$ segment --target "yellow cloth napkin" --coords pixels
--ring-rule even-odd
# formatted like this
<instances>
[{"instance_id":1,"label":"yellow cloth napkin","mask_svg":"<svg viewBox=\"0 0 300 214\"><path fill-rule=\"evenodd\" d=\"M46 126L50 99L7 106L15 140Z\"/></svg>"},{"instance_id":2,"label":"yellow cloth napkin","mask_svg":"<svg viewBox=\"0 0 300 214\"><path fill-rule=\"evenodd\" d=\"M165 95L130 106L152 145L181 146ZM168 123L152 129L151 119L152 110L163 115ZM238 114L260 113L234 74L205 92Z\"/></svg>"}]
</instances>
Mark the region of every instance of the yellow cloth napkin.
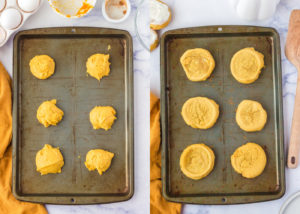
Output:
<instances>
[{"instance_id":1,"label":"yellow cloth napkin","mask_svg":"<svg viewBox=\"0 0 300 214\"><path fill-rule=\"evenodd\" d=\"M1 138L0 145L0 214L47 214L46 209L42 205L23 202L16 200L12 194L11 190L12 170L12 149L9 145L11 141L12 133L12 117L11 113L12 109L11 83L11 78L0 61L0 140Z\"/></svg>"},{"instance_id":2,"label":"yellow cloth napkin","mask_svg":"<svg viewBox=\"0 0 300 214\"><path fill-rule=\"evenodd\" d=\"M166 201L163 197L161 193L162 186L161 179L161 150L160 127L160 100L151 93L150 98L150 112L151 110L150 118L150 159L151 157L150 164L150 214L180 214L182 205L178 203L174 203Z\"/></svg>"}]
</instances>

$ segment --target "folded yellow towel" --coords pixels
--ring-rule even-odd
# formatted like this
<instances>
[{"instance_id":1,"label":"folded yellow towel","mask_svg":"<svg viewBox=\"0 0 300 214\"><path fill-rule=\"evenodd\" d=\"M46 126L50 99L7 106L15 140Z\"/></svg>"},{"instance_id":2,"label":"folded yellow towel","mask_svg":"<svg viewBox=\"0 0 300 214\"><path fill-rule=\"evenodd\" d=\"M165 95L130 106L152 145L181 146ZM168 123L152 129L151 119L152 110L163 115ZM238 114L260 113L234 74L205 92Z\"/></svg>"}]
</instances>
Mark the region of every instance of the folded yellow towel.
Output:
<instances>
[{"instance_id":1,"label":"folded yellow towel","mask_svg":"<svg viewBox=\"0 0 300 214\"><path fill-rule=\"evenodd\" d=\"M11 84L11 80L9 75L6 71L4 67L0 61L0 122L0 137L1 141L0 146L0 158L2 158L7 148L11 141L12 133L12 114L11 116L12 109L12 105Z\"/></svg>"},{"instance_id":2,"label":"folded yellow towel","mask_svg":"<svg viewBox=\"0 0 300 214\"><path fill-rule=\"evenodd\" d=\"M151 110L150 119L150 159L151 157L150 164L150 214L180 214L182 204L169 202L164 199L161 193L162 186L161 179L161 150L160 127L160 100L151 93L150 98L150 112Z\"/></svg>"},{"instance_id":3,"label":"folded yellow towel","mask_svg":"<svg viewBox=\"0 0 300 214\"><path fill-rule=\"evenodd\" d=\"M12 169L12 149L9 145L11 141L12 133L12 114L11 116L12 109L11 78L0 61L0 126L0 185L0 213L7 214L48 214L44 206L39 204L35 204L24 202L19 201L15 199L11 191Z\"/></svg>"}]
</instances>

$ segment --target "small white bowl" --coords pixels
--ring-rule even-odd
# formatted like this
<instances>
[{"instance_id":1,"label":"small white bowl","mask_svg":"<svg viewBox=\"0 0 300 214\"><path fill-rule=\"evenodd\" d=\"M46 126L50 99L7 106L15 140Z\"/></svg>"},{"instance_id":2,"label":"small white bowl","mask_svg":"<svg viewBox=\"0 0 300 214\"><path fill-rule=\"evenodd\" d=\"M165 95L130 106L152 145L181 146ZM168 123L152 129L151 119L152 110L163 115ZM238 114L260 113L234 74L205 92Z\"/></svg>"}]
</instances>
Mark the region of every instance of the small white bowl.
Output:
<instances>
[{"instance_id":1,"label":"small white bowl","mask_svg":"<svg viewBox=\"0 0 300 214\"><path fill-rule=\"evenodd\" d=\"M55 12L65 17L70 18L79 18L86 15L95 7L97 0L49 0L48 2ZM89 6L87 8L83 7L85 6Z\"/></svg>"},{"instance_id":2,"label":"small white bowl","mask_svg":"<svg viewBox=\"0 0 300 214\"><path fill-rule=\"evenodd\" d=\"M103 0L102 7L102 13L105 19L110 22L115 23L120 23L124 21L129 17L131 10L131 5L129 0L123 0L126 2L127 6L126 14L120 19L114 19L109 17L106 10L106 2L110 0Z\"/></svg>"}]
</instances>

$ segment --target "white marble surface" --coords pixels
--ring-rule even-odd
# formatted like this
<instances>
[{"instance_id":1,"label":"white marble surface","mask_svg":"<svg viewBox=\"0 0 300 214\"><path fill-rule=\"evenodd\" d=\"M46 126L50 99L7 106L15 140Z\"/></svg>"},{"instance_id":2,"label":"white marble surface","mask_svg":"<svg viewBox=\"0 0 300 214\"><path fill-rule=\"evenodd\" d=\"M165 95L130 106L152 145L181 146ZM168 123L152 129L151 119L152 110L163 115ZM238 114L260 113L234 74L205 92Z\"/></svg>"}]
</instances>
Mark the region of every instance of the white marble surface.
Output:
<instances>
[{"instance_id":1,"label":"white marble surface","mask_svg":"<svg viewBox=\"0 0 300 214\"><path fill-rule=\"evenodd\" d=\"M173 14L173 19L169 26L162 31L179 28L209 25L231 25L235 24L240 25L249 25L268 26L276 28L280 35L282 52L283 89L284 115L285 141L285 146L286 148L289 138L294 101L297 72L295 68L288 62L284 54L284 46L286 38L289 19L289 15L292 9L300 9L300 0L281 0L273 17L265 21L253 22L245 21L241 20L235 15L234 11L229 4L229 0L209 0L211 1L203 0L163 0L171 7ZM183 214L219 214L223 213L238 214L250 214L254 213L259 214L270 213L274 214L279 212L280 207L286 198L300 189L300 166L296 169L286 169L286 193L283 198L275 201L250 204L245 205L215 206L185 205L183 209ZM150 88L155 94L159 95L160 90L159 77L159 49L157 49L151 53L151 84Z\"/></svg>"},{"instance_id":2,"label":"white marble surface","mask_svg":"<svg viewBox=\"0 0 300 214\"><path fill-rule=\"evenodd\" d=\"M135 193L132 199L126 202L98 205L74 206L67 206L47 205L46 207L50 214L67 214L71 213L86 214L107 213L111 214L134 213L138 214L142 212L148 214L150 209L149 202L149 188L150 184L149 177L149 144L150 146L149 116L150 101L149 94L149 60L150 54L142 48L137 39L134 29L134 17L139 0L130 0L133 7L130 16L125 22L118 24L107 23L101 13L101 6L102 0L98 0L96 7L91 12L88 16L78 19L66 19L54 13L46 0L42 0L43 2L41 7L37 13L30 17L20 30L47 27L72 26L81 26L104 27L124 29L130 32L133 38L134 48L134 73L135 123ZM12 63L13 37L11 37L7 44L0 48L0 60L12 76Z\"/></svg>"}]
</instances>

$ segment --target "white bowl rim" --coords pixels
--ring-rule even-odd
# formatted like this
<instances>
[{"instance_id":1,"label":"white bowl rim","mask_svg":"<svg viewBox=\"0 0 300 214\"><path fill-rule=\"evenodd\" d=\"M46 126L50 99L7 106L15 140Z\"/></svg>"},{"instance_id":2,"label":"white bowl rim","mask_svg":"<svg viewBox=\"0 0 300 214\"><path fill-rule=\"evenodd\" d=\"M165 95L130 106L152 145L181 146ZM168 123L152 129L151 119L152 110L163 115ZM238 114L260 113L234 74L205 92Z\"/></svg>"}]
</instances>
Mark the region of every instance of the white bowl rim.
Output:
<instances>
[{"instance_id":1,"label":"white bowl rim","mask_svg":"<svg viewBox=\"0 0 300 214\"><path fill-rule=\"evenodd\" d=\"M91 5L94 6L88 10L85 14L81 14L80 16L73 15L75 16L66 16L69 14L64 14L60 12L58 12L52 3L53 1L57 1L55 0L48 0L48 2L51 8L58 14L66 18L73 19L80 18L87 15L88 14L94 9L97 2L97 0L91 0L95 3ZM81 1L84 2L84 0Z\"/></svg>"},{"instance_id":2,"label":"white bowl rim","mask_svg":"<svg viewBox=\"0 0 300 214\"><path fill-rule=\"evenodd\" d=\"M290 205L293 200L300 196L300 191L296 192L287 198L282 205L280 209L279 214L284 214L284 211L285 213L287 207Z\"/></svg>"},{"instance_id":3,"label":"white bowl rim","mask_svg":"<svg viewBox=\"0 0 300 214\"><path fill-rule=\"evenodd\" d=\"M131 4L129 0L125 0L127 4L127 11L125 15L120 19L113 19L108 16L106 12L106 0L103 0L102 7L102 13L105 19L110 22L115 23L120 23L127 19L129 16L131 12Z\"/></svg>"}]
</instances>

